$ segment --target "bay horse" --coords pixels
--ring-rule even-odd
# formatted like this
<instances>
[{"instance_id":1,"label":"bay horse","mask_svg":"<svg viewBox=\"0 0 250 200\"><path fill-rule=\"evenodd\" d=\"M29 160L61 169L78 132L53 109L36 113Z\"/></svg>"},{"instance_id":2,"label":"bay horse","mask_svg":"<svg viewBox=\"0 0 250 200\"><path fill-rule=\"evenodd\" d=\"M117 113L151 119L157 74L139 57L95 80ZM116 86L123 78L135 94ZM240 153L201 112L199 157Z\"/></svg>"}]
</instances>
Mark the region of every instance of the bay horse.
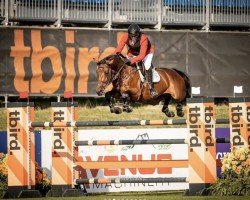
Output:
<instances>
[{"instance_id":1,"label":"bay horse","mask_svg":"<svg viewBox=\"0 0 250 200\"><path fill-rule=\"evenodd\" d=\"M100 95L106 89L105 87L110 84L113 86L111 90L105 94L106 98L110 98L123 99L124 104L123 107L123 111L130 112L132 111L130 105L131 102L141 102L146 103L151 105L155 105L164 100L162 111L167 117L174 117L175 113L169 110L168 106L172 98L177 102L176 111L178 116L184 117L183 104L186 98L190 97L191 87L190 81L186 74L176 69L160 68L155 68L160 77L160 81L155 83L154 84L154 89L158 94L155 98L151 98L149 90L149 85L147 81L142 82L140 76L138 67L131 66L126 64L126 57L121 54L109 56L97 63L98 84L96 88L96 92ZM107 97L107 96L111 95L111 97Z\"/></svg>"}]
</instances>

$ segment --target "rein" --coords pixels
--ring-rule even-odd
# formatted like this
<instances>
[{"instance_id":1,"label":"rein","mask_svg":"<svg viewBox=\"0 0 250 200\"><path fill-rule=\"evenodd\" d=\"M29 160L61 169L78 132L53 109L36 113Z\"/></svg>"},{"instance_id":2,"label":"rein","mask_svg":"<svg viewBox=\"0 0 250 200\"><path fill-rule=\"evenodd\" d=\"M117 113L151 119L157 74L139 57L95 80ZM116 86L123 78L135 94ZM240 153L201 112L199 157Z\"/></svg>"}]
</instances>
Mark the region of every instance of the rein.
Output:
<instances>
[{"instance_id":1,"label":"rein","mask_svg":"<svg viewBox=\"0 0 250 200\"><path fill-rule=\"evenodd\" d=\"M128 75L123 78L123 81L127 80L132 74L136 73L139 69L133 68L132 69L132 70Z\"/></svg>"},{"instance_id":2,"label":"rein","mask_svg":"<svg viewBox=\"0 0 250 200\"><path fill-rule=\"evenodd\" d=\"M120 68L116 74L113 78L111 82L112 82L117 79L121 71L124 67L125 65L125 61L124 63L121 68Z\"/></svg>"}]
</instances>

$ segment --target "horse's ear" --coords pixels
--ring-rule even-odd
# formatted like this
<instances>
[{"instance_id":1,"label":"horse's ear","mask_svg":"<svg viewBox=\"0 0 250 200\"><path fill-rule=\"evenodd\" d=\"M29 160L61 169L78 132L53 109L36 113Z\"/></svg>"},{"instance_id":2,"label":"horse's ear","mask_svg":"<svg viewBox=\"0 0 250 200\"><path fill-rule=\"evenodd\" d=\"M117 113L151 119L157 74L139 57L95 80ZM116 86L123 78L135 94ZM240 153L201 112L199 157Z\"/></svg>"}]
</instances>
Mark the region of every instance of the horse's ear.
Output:
<instances>
[{"instance_id":1,"label":"horse's ear","mask_svg":"<svg viewBox=\"0 0 250 200\"><path fill-rule=\"evenodd\" d=\"M106 64L106 61L104 60L100 60L102 61L98 61L97 64L98 65L102 64Z\"/></svg>"},{"instance_id":2,"label":"horse's ear","mask_svg":"<svg viewBox=\"0 0 250 200\"><path fill-rule=\"evenodd\" d=\"M93 59L92 57L93 62L95 62L98 66L100 63L99 59L94 57Z\"/></svg>"},{"instance_id":3,"label":"horse's ear","mask_svg":"<svg viewBox=\"0 0 250 200\"><path fill-rule=\"evenodd\" d=\"M107 60L106 65L107 63L110 67L111 64L113 64L114 60Z\"/></svg>"}]
</instances>

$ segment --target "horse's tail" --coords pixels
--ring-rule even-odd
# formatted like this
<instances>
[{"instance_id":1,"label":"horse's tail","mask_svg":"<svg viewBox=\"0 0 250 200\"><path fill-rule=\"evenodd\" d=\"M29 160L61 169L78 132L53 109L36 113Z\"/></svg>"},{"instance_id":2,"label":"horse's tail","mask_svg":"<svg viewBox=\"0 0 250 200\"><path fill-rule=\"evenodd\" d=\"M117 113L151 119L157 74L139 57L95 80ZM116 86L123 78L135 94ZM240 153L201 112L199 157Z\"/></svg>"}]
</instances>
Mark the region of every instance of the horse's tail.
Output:
<instances>
[{"instance_id":1,"label":"horse's tail","mask_svg":"<svg viewBox=\"0 0 250 200\"><path fill-rule=\"evenodd\" d=\"M183 72L174 68L172 69L175 71L184 79L186 88L186 97L184 98L190 98L191 96L191 82L188 76Z\"/></svg>"}]
</instances>

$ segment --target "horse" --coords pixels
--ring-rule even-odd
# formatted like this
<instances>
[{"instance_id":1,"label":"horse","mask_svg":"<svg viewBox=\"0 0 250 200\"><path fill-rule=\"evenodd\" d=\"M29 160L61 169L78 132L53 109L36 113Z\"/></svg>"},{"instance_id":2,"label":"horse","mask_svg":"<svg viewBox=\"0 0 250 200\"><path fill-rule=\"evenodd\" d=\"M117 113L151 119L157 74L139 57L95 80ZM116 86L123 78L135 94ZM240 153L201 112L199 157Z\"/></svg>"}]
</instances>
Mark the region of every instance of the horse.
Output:
<instances>
[{"instance_id":1,"label":"horse","mask_svg":"<svg viewBox=\"0 0 250 200\"><path fill-rule=\"evenodd\" d=\"M161 111L168 117L174 117L176 113L170 111L168 107L172 98L177 102L176 108L177 116L184 117L183 104L186 98L190 97L191 89L191 84L188 76L184 73L176 69L160 68L155 68L160 77L160 81L155 83L154 84L154 88L158 94L155 98L151 98L149 90L149 85L147 81L142 82L140 73L139 68L126 64L126 57L121 54L117 55L111 55L105 58L97 63L98 84L96 88L97 94L101 94L105 89L106 85L112 84L113 88L107 94L113 96L118 95L118 98L123 100L124 104L122 109L127 112L131 112L130 103L139 102L154 105L158 104L160 101L165 100ZM104 70L99 70L102 68Z\"/></svg>"}]
</instances>

